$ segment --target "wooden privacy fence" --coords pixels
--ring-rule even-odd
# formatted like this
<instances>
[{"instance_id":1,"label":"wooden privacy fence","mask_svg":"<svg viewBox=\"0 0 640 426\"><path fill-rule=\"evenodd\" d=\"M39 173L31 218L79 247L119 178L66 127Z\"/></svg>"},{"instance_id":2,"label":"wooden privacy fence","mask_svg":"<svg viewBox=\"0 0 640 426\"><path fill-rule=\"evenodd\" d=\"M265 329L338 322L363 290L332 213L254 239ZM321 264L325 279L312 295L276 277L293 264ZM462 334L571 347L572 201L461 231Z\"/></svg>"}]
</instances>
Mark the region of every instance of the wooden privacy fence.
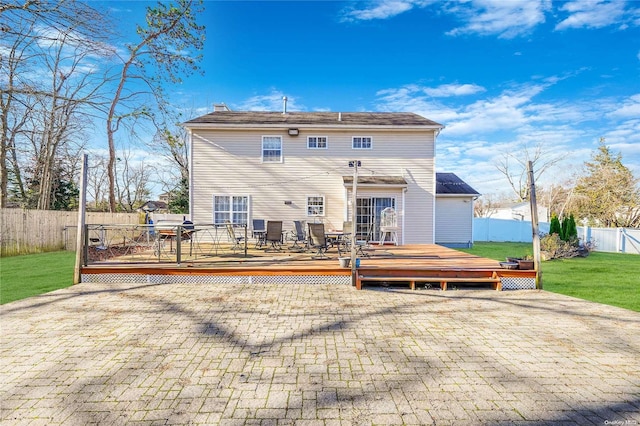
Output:
<instances>
[{"instance_id":1,"label":"wooden privacy fence","mask_svg":"<svg viewBox=\"0 0 640 426\"><path fill-rule=\"evenodd\" d=\"M78 211L31 210L17 209L1 209L1 219L0 246L2 256L42 252L57 250L75 250L76 242L76 232ZM140 222L140 216L136 213L121 213L87 212L86 217L86 223L115 224L136 224Z\"/></svg>"}]
</instances>

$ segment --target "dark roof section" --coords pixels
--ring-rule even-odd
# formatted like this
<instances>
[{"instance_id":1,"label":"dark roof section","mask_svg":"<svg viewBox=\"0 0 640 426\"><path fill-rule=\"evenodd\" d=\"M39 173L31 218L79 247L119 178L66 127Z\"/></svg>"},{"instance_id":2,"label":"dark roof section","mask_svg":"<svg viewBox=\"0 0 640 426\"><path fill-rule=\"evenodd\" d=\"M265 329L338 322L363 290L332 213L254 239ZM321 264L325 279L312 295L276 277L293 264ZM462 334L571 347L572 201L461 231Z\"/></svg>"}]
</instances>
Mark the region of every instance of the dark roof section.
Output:
<instances>
[{"instance_id":1,"label":"dark roof section","mask_svg":"<svg viewBox=\"0 0 640 426\"><path fill-rule=\"evenodd\" d=\"M406 180L400 176L358 176L358 185L402 185L406 186L407 184ZM353 185L353 176L343 176L343 183L346 185Z\"/></svg>"},{"instance_id":2,"label":"dark roof section","mask_svg":"<svg viewBox=\"0 0 640 426\"><path fill-rule=\"evenodd\" d=\"M191 124L247 125L251 124L297 126L308 125L332 125L337 126L341 125L348 126L360 125L375 126L428 126L443 127L442 125L419 115L412 113L368 112L288 112L284 114L280 112L227 111L216 111L188 121L184 123L187 127Z\"/></svg>"},{"instance_id":3,"label":"dark roof section","mask_svg":"<svg viewBox=\"0 0 640 426\"><path fill-rule=\"evenodd\" d=\"M166 202L162 201L151 201L151 200L146 202L141 206L138 208L141 210L155 211L158 210L164 210L168 209L168 206Z\"/></svg>"},{"instance_id":4,"label":"dark roof section","mask_svg":"<svg viewBox=\"0 0 640 426\"><path fill-rule=\"evenodd\" d=\"M472 195L481 195L479 193L453 173L436 173L436 194L449 194Z\"/></svg>"}]
</instances>

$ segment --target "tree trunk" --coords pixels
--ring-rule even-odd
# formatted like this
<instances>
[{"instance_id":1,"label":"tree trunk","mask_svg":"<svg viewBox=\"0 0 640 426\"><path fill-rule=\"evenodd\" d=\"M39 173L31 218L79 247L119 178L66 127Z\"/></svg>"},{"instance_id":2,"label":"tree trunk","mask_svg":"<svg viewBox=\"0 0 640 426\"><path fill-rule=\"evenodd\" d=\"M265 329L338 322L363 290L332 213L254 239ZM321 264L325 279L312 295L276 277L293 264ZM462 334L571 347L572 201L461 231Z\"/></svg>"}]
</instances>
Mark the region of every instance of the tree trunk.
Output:
<instances>
[{"instance_id":1,"label":"tree trunk","mask_svg":"<svg viewBox=\"0 0 640 426\"><path fill-rule=\"evenodd\" d=\"M2 125L2 132L0 144L0 208L5 208L7 204L8 192L8 166L7 161L8 135L7 126L8 122L6 114L4 114L4 106L3 104Z\"/></svg>"},{"instance_id":2,"label":"tree trunk","mask_svg":"<svg viewBox=\"0 0 640 426\"><path fill-rule=\"evenodd\" d=\"M108 190L109 210L112 213L116 212L115 180L115 171L114 173L115 165L115 147L113 139L113 134L114 132L111 127L111 119L107 119L107 124L108 145L109 151L109 158L107 167L108 171L108 180L109 186Z\"/></svg>"}]
</instances>

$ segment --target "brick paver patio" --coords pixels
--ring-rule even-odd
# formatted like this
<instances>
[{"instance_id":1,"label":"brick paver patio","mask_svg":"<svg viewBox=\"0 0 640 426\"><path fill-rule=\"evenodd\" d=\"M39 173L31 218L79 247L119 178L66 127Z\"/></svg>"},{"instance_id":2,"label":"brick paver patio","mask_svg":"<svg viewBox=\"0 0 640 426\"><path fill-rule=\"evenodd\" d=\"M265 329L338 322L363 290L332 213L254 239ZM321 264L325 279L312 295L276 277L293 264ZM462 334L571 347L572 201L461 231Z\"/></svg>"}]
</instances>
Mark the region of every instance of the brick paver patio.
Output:
<instances>
[{"instance_id":1,"label":"brick paver patio","mask_svg":"<svg viewBox=\"0 0 640 426\"><path fill-rule=\"evenodd\" d=\"M496 292L489 290L463 290L457 291L368 289L360 292L349 286L302 285L114 284L85 284L1 306L0 424L86 424L361 425L439 425L513 424L640 425L640 313L537 291Z\"/></svg>"}]
</instances>

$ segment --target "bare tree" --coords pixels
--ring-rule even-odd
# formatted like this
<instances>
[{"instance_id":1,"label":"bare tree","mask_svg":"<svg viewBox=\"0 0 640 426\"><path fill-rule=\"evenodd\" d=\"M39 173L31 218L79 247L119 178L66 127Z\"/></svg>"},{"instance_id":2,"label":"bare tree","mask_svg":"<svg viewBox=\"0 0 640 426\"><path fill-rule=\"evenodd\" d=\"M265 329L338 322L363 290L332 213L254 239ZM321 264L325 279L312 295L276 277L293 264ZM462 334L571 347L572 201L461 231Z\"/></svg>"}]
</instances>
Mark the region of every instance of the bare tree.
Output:
<instances>
[{"instance_id":1,"label":"bare tree","mask_svg":"<svg viewBox=\"0 0 640 426\"><path fill-rule=\"evenodd\" d=\"M155 135L152 142L152 147L155 151L163 156L175 169L180 179L189 179L189 167L188 146L187 142L188 138L187 130L176 123L162 126Z\"/></svg>"},{"instance_id":2,"label":"bare tree","mask_svg":"<svg viewBox=\"0 0 640 426\"><path fill-rule=\"evenodd\" d=\"M160 111L166 107L163 86L164 82L177 83L181 81L180 76L199 70L198 62L201 58L188 50L202 50L204 38L204 27L196 24L195 14L199 11L193 8L199 3L193 0L177 0L176 4L166 5L159 3L155 8L147 7L146 26L137 25L137 32L140 36L140 40L137 44L127 46L127 56L122 58L122 66L118 75L107 115L106 126L109 154L108 172L109 184L109 203L111 211L115 211L116 205L115 185L116 181L115 172L116 150L114 137L126 118L151 116L152 112L148 105L152 100Z\"/></svg>"},{"instance_id":3,"label":"bare tree","mask_svg":"<svg viewBox=\"0 0 640 426\"><path fill-rule=\"evenodd\" d=\"M36 208L46 209L51 207L56 179L69 173L59 173L59 166L65 162L59 158L67 145L77 137L80 141L82 131L91 125L87 118L97 106L98 89L104 80L93 76L90 71L95 64L96 58L105 54L103 38L109 32L102 15L88 5L70 0L57 1L27 1L23 3L11 2L0 6L0 26L3 36L0 42L0 69L4 72L0 83L0 119L2 123L0 159L2 166L0 181L0 203L4 206L7 201L10 176L15 187L14 191L23 202L33 199Z\"/></svg>"},{"instance_id":4,"label":"bare tree","mask_svg":"<svg viewBox=\"0 0 640 426\"><path fill-rule=\"evenodd\" d=\"M188 213L189 173L188 133L185 128L180 125L181 112L176 115L169 115L163 114L163 121L155 126L159 129L150 144L151 148L157 153L163 156L168 166L157 170L157 175L163 191L167 194L169 209L172 213Z\"/></svg>"},{"instance_id":5,"label":"bare tree","mask_svg":"<svg viewBox=\"0 0 640 426\"><path fill-rule=\"evenodd\" d=\"M150 192L148 188L152 171L143 161L134 161L132 160L130 151L123 151L117 159L117 172L116 187L120 210L128 212L132 212L141 205L148 199Z\"/></svg>"},{"instance_id":6,"label":"bare tree","mask_svg":"<svg viewBox=\"0 0 640 426\"><path fill-rule=\"evenodd\" d=\"M94 154L89 156L89 161L87 173L87 198L92 204L91 209L98 211L107 211L108 207L107 188L108 188L107 171L108 157L105 155L98 155Z\"/></svg>"},{"instance_id":7,"label":"bare tree","mask_svg":"<svg viewBox=\"0 0 640 426\"><path fill-rule=\"evenodd\" d=\"M568 181L563 183L555 183L548 186L540 186L536 189L538 201L542 203L548 207L549 219L553 214L560 218L565 217L565 215L571 213L571 204L574 189L573 182ZM539 218L542 220L545 218Z\"/></svg>"},{"instance_id":8,"label":"bare tree","mask_svg":"<svg viewBox=\"0 0 640 426\"><path fill-rule=\"evenodd\" d=\"M542 175L564 158L561 155L552 153L548 150L541 143L532 148L524 145L519 149L504 154L496 167L506 178L518 201L525 201L529 199L528 170L528 164L530 160L533 164L535 182L539 182Z\"/></svg>"},{"instance_id":9,"label":"bare tree","mask_svg":"<svg viewBox=\"0 0 640 426\"><path fill-rule=\"evenodd\" d=\"M488 218L498 211L497 210L500 206L498 202L496 202L491 194L486 194L488 195L483 195L474 201L474 216L481 218Z\"/></svg>"}]
</instances>

